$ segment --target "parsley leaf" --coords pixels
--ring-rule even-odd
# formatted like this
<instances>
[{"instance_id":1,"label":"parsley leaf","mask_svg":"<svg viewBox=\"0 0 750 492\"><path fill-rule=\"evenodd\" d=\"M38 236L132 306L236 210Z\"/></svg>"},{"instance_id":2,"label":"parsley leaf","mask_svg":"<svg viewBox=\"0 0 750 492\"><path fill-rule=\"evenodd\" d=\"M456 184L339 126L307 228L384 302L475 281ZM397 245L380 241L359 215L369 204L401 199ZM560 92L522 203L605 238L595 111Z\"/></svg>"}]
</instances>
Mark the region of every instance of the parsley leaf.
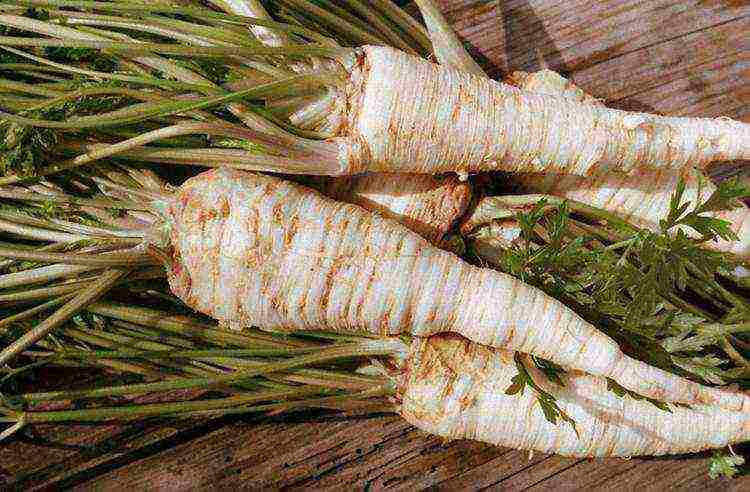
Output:
<instances>
[{"instance_id":1,"label":"parsley leaf","mask_svg":"<svg viewBox=\"0 0 750 492\"><path fill-rule=\"evenodd\" d=\"M711 479L715 479L721 476L728 478L732 478L739 473L738 466L744 465L745 459L741 456L734 454L724 454L719 451L714 451L709 463L709 469L708 474Z\"/></svg>"},{"instance_id":2,"label":"parsley leaf","mask_svg":"<svg viewBox=\"0 0 750 492\"><path fill-rule=\"evenodd\" d=\"M518 372L512 379L512 384L506 389L505 394L510 395L523 394L527 385L537 394L537 401L546 419L553 424L557 424L558 419L571 425L575 433L580 437L574 420L563 410L559 407L554 396L546 391L535 382L525 365L522 359L522 355L516 352L514 355L514 361ZM562 383L557 374L557 369L555 369L555 377ZM546 368L554 367L543 364ZM539 363L535 359L535 365Z\"/></svg>"},{"instance_id":3,"label":"parsley leaf","mask_svg":"<svg viewBox=\"0 0 750 492\"><path fill-rule=\"evenodd\" d=\"M704 243L709 239L734 237L728 224L710 215L715 212L740 206L739 200L750 196L750 190L735 179L722 182L709 197L696 203L689 202L685 182L681 180L675 190L659 232L641 229L607 212L578 202L530 196L528 206L519 207L517 195L512 203L516 208L497 210L503 221L475 230L470 248L479 259L539 288L565 303L587 320L617 341L625 353L667 371L711 384L740 383L750 385L750 300L745 282L733 275L741 263L731 255L706 249ZM519 392L529 383L520 371L509 390ZM513 240L493 240L513 236L504 233L503 228L515 226L520 234ZM547 374L545 363L535 364L554 382L555 371ZM612 391L641 398L609 384ZM509 214L514 216L515 224L509 225ZM652 402L660 408L668 410L662 403ZM553 420L554 409L549 411L549 420Z\"/></svg>"}]
</instances>

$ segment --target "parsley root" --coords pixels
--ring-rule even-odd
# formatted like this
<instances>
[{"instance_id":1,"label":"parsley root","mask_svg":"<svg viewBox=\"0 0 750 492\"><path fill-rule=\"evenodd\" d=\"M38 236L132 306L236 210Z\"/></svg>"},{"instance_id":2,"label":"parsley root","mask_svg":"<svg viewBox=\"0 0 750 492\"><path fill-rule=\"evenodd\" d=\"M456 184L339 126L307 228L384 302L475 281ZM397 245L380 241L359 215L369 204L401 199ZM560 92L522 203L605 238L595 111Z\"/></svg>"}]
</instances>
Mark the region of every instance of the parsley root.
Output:
<instances>
[{"instance_id":1,"label":"parsley root","mask_svg":"<svg viewBox=\"0 0 750 492\"><path fill-rule=\"evenodd\" d=\"M537 385L554 397L557 405L573 423L550 426L532 390L509 396L508 390L513 384L517 370L512 352L471 343L462 337L437 335L424 339L414 339L400 384L401 416L426 432L453 439L467 438L503 446L582 457L657 455L693 452L725 445L750 439L750 419L747 413L734 412L710 406L670 406L669 411L658 408L653 403L627 395L619 396L608 388L610 384L606 379L574 371L567 372L564 377L564 388L553 383L532 364L525 364L527 372Z\"/></svg>"},{"instance_id":2,"label":"parsley root","mask_svg":"<svg viewBox=\"0 0 750 492\"><path fill-rule=\"evenodd\" d=\"M387 217L398 221L434 244L439 244L454 222L464 214L471 198L471 188L468 182L462 182L456 176L437 177L428 175L371 173L363 175L328 179L321 188L323 193L335 199L355 204L369 210L375 211Z\"/></svg>"},{"instance_id":3,"label":"parsley root","mask_svg":"<svg viewBox=\"0 0 750 492\"><path fill-rule=\"evenodd\" d=\"M627 389L654 399L692 404L715 404L732 410L750 410L750 399L742 394L702 386L625 356L613 340L601 333L560 302L510 276L495 271L473 267L452 254L436 248L401 225L354 206L336 202L306 188L272 177L219 168L189 179L166 205L168 237L174 252L167 276L173 292L191 307L235 327L255 326L278 330L360 330L383 335L403 333L426 335L445 331L458 333L478 343L524 352L551 360L563 366L614 379Z\"/></svg>"},{"instance_id":4,"label":"parsley root","mask_svg":"<svg viewBox=\"0 0 750 492\"><path fill-rule=\"evenodd\" d=\"M543 69L538 71L529 73L530 72L516 71L511 74L505 79L505 83L512 85L526 91L570 98L572 100L583 103L601 105L601 101L588 94L571 81L552 70L547 69Z\"/></svg>"},{"instance_id":5,"label":"parsley root","mask_svg":"<svg viewBox=\"0 0 750 492\"><path fill-rule=\"evenodd\" d=\"M364 175L336 177L325 177L319 180L316 187L325 194L335 199L358 205L366 209L378 212L400 222L427 239L434 244L439 244L449 229L467 209L471 196L471 188L469 182L461 182L454 176L438 177L422 174L369 173ZM269 14L257 0L216 0L215 2L229 13L271 20ZM271 46L289 45L290 40L281 34L260 26L251 28L262 43ZM302 113L311 111L309 105L297 110ZM302 67L303 72L311 69Z\"/></svg>"},{"instance_id":6,"label":"parsley root","mask_svg":"<svg viewBox=\"0 0 750 492\"><path fill-rule=\"evenodd\" d=\"M244 57L253 58L275 55L289 69L301 58L315 57L321 69L308 75L268 69L274 81L231 93L189 73L180 84L199 85L202 95L182 91L164 101L132 104L110 112L56 121L2 112L2 118L20 124L62 129L111 128L150 120L159 122L159 128L67 161L63 168L80 166L110 155L153 162L240 166L250 170L313 175L352 175L368 172L438 174L447 172L466 173L496 170L516 172L552 172L582 175L635 172L639 168L659 168L681 173L690 167L704 168L713 161L750 159L750 124L723 118L664 117L651 114L614 110L564 97L529 92L452 68L440 66L393 48L369 45L353 48L305 44L279 47L255 46L241 48ZM84 31L18 16L2 15L2 22L44 35L54 32L55 37L3 37L2 46L54 46L132 50L140 61L177 72L180 66L159 54L222 55L241 49L236 46L198 46L182 44L176 39L161 43L127 37L112 42ZM311 119L326 121L324 133L291 134L255 112L239 111L253 131L235 124L211 123L185 128L181 122L165 127L162 118L185 114L202 120L203 110L244 100L254 103L300 95L302 87L325 92ZM149 145L166 138L199 133L245 140L241 148L198 147L165 149ZM60 165L39 170L42 175L60 172ZM7 184L23 179L15 174L0 181ZM261 155L247 145L259 145L268 152Z\"/></svg>"},{"instance_id":7,"label":"parsley root","mask_svg":"<svg viewBox=\"0 0 750 492\"><path fill-rule=\"evenodd\" d=\"M659 221L664 218L664 211L669 209L670 200L676 190L680 177L672 173L655 171L643 171L630 176L616 176L583 178L567 175L520 175L513 178L523 191L531 193L543 193L558 196L608 210L615 213L639 227L657 232L660 230ZM736 209L705 213L705 215L728 221L731 230L737 235L738 240L727 240L717 237L715 241L706 241L704 247L735 254L744 261L750 259L750 210L740 202ZM690 172L683 177L685 188L683 200L694 204L706 201L717 188L709 180Z\"/></svg>"},{"instance_id":8,"label":"parsley root","mask_svg":"<svg viewBox=\"0 0 750 492\"><path fill-rule=\"evenodd\" d=\"M750 158L750 125L725 118L716 119L666 117L608 109L600 106L579 103L569 98L526 92L510 86L433 64L389 48L367 46L360 50L347 87L348 110L338 169L331 171L341 174L354 174L365 171L436 173L452 171L462 172L500 170L519 172L554 172L587 175L610 171L629 172L644 166L682 171L688 166L704 166L712 161Z\"/></svg>"},{"instance_id":9,"label":"parsley root","mask_svg":"<svg viewBox=\"0 0 750 492\"><path fill-rule=\"evenodd\" d=\"M664 211L669 209L670 200L677 188L681 176L669 170L640 168L629 175L606 175L583 178L578 176L550 173L517 174L512 179L524 192L555 195L613 212L639 227L658 232L660 228L659 222L663 217ZM583 91L565 78L550 70L542 70L534 73L515 72L507 81L524 90L568 97L578 101L601 105L599 101ZM706 247L735 254L746 261L750 255L750 212L746 206L738 202L737 208L715 212L708 211L707 215L727 221L739 240L728 240L721 238L705 243ZM694 204L703 202L716 191L716 186L701 176L699 171L690 170L682 175L685 186L683 200Z\"/></svg>"}]
</instances>

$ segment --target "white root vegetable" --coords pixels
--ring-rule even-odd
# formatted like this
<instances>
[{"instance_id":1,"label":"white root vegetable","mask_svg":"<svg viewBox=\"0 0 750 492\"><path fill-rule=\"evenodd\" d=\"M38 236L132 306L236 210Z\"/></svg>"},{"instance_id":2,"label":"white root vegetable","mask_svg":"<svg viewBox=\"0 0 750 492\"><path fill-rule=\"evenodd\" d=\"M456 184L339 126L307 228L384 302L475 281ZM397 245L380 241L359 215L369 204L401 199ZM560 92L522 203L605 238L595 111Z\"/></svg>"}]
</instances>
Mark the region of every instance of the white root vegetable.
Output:
<instances>
[{"instance_id":1,"label":"white root vegetable","mask_svg":"<svg viewBox=\"0 0 750 492\"><path fill-rule=\"evenodd\" d=\"M693 165L702 168L713 161L750 159L750 124L723 118L680 118L614 110L558 96L531 93L455 69L443 67L388 47L367 45L357 49L305 45L292 48L248 50L250 58L278 53L277 59L293 70L301 52L319 55L308 59L321 73L279 78L277 87L263 87L250 99L262 99L264 91L281 97L298 84L327 87L332 93L321 92L318 109L301 117L301 122L314 123L325 112L325 127L337 130L316 140L296 136L241 105L238 94L226 94L217 86L210 91L233 100L227 104L252 129L241 136L269 149L267 156L239 149L198 148L165 150L147 145L165 138L168 132L194 131L175 125L147 132L109 146L105 152L81 155L65 163L66 168L78 166L107 156L136 157L153 162L191 162L209 165L230 155L252 170L319 175L350 175L373 172L436 174L447 172L467 173L494 170L518 172L553 172L582 175L630 173L644 166L682 172ZM23 16L3 14L0 22L41 36L4 38L4 46L58 45L102 48L130 46L135 51L146 49L165 54L190 52L213 54L235 49L231 46L186 46L179 43L147 43L113 31L108 37ZM20 123L70 128L87 127L106 117L109 126L130 121L130 109L139 109L138 103L130 108L56 123L3 112L3 117ZM137 55L132 60L184 82L208 85L205 78L157 54ZM210 131L236 137L240 132L236 125L217 125ZM211 107L222 102L211 94L196 99L196 107ZM19 175L3 178L4 183L17 182ZM173 112L157 104L159 114ZM139 112L134 118L149 118L148 114ZM50 165L43 173L60 171ZM204 115L188 111L190 118Z\"/></svg>"},{"instance_id":2,"label":"white root vegetable","mask_svg":"<svg viewBox=\"0 0 750 492\"><path fill-rule=\"evenodd\" d=\"M542 174L520 174L513 176L513 182L526 192L555 195L614 212L637 226L654 231L660 231L659 222L663 218L680 178L677 173L666 170L655 170L640 168L628 176L618 175L594 176L586 178L552 173ZM533 73L516 72L508 80L524 90L564 96L583 102L601 105L597 100L560 75L549 69ZM750 212L746 206L740 205L737 209L706 214L728 221L739 239L735 241L727 241L720 238L706 243L706 247L735 254L744 259L750 258ZM715 185L701 176L699 171L689 170L683 174L685 185L683 200L702 204L716 189Z\"/></svg>"},{"instance_id":3,"label":"white root vegetable","mask_svg":"<svg viewBox=\"0 0 750 492\"><path fill-rule=\"evenodd\" d=\"M318 189L335 199L352 203L399 221L434 244L439 244L452 225L465 213L471 198L471 188L469 183L460 181L454 175L439 177L423 174L370 173L365 175L321 178ZM332 98L324 97L307 102L289 116L290 122L297 124L302 120L330 125L330 119L325 116L335 102ZM226 12L271 20L269 14L257 0L215 0ZM252 30L264 44L271 46L282 46L289 43L289 39L284 35L259 26ZM319 119L310 118L311 114L319 115Z\"/></svg>"},{"instance_id":4,"label":"white root vegetable","mask_svg":"<svg viewBox=\"0 0 750 492\"><path fill-rule=\"evenodd\" d=\"M366 209L376 211L405 225L435 245L440 245L448 230L466 211L472 196L471 185L451 175L440 178L427 174L371 173L350 177L334 177L325 181L322 192L333 198L358 205ZM454 68L483 77L485 73L463 48L454 32L432 0L416 0L425 21L436 58L441 65Z\"/></svg>"},{"instance_id":5,"label":"white root vegetable","mask_svg":"<svg viewBox=\"0 0 750 492\"><path fill-rule=\"evenodd\" d=\"M457 336L437 335L413 341L399 385L402 417L424 431L451 439L472 439L509 447L581 457L656 455L684 453L719 447L750 439L750 416L746 413L734 412L710 406L696 405L690 408L670 406L671 413L660 409L645 400L637 400L627 395L621 397L608 390L606 380L576 371L567 372L563 377L566 387L555 385L529 361L524 364L536 384L556 398L556 403L575 423L575 429L567 423L550 424L546 419L533 391L528 388L521 394L509 395L505 394L517 372L513 353L476 344Z\"/></svg>"},{"instance_id":6,"label":"white root vegetable","mask_svg":"<svg viewBox=\"0 0 750 492\"><path fill-rule=\"evenodd\" d=\"M473 267L452 254L434 247L405 227L359 208L331 200L309 189L272 177L218 168L188 180L165 206L167 234L164 247L170 242L174 252L167 274L173 292L191 307L235 327L253 326L274 330L360 330L383 335L405 333L422 336L443 332L456 332L478 343L534 354L570 368L613 379L629 390L655 399L692 404L713 404L732 410L750 411L750 398L742 393L702 386L625 356L613 340L601 333L560 302L510 276L495 271Z\"/></svg>"},{"instance_id":7,"label":"white root vegetable","mask_svg":"<svg viewBox=\"0 0 750 492\"><path fill-rule=\"evenodd\" d=\"M396 220L434 244L439 244L454 223L465 213L471 199L471 188L468 182L462 182L453 175L441 177L427 175L371 173L363 175L328 179L322 184L321 191L334 199L358 205L368 210L377 212L388 218Z\"/></svg>"},{"instance_id":8,"label":"white root vegetable","mask_svg":"<svg viewBox=\"0 0 750 492\"><path fill-rule=\"evenodd\" d=\"M612 172L631 172L640 167L660 167L680 172L690 166L703 167L712 161L750 158L750 125L729 119L663 117L649 114L621 111L577 102L568 98L527 92L510 86L433 64L390 48L367 46L358 51L347 88L347 124L340 131L339 168L329 170L333 174L355 174L367 171L427 173L503 170L518 172L555 172L583 175Z\"/></svg>"},{"instance_id":9,"label":"white root vegetable","mask_svg":"<svg viewBox=\"0 0 750 492\"><path fill-rule=\"evenodd\" d=\"M333 198L358 205L366 209L376 211L391 219L395 219L434 244L440 246L448 230L466 211L471 200L472 189L470 184L451 175L440 178L426 174L369 173L364 175L328 178L322 192ZM461 46L459 40L432 0L418 0L417 4L425 21L436 58L443 65L484 77L484 72Z\"/></svg>"},{"instance_id":10,"label":"white root vegetable","mask_svg":"<svg viewBox=\"0 0 750 492\"><path fill-rule=\"evenodd\" d=\"M553 70L547 69L543 69L538 71L529 73L530 72L517 71L510 74L504 81L506 84L514 86L526 91L565 97L575 101L587 104L603 105L601 101L586 92L569 80Z\"/></svg>"},{"instance_id":11,"label":"white root vegetable","mask_svg":"<svg viewBox=\"0 0 750 492\"><path fill-rule=\"evenodd\" d=\"M680 178L672 173L646 170L638 172L631 176L618 176L582 178L574 176L533 174L514 176L514 181L523 190L530 193L543 193L567 198L615 213L637 226L657 232L660 230L659 221L664 218ZM732 230L737 234L738 240L728 241L720 238L704 243L707 248L732 253L745 260L750 259L750 211L744 204L735 209L704 214L728 221ZM685 187L683 201L689 201L694 204L703 202L716 190L716 186L707 179L694 172L684 175ZM684 230L690 235L697 235L693 230Z\"/></svg>"}]
</instances>

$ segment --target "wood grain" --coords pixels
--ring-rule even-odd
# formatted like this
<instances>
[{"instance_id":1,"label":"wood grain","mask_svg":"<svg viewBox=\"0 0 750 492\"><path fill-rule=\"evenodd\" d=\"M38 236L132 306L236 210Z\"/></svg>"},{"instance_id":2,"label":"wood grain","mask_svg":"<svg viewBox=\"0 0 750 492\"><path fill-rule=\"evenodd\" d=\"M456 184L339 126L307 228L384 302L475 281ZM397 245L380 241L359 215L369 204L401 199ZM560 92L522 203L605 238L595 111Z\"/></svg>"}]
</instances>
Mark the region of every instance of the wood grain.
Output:
<instances>
[{"instance_id":1,"label":"wood grain","mask_svg":"<svg viewBox=\"0 0 750 492\"><path fill-rule=\"evenodd\" d=\"M493 77L516 70L534 71L546 66L571 76L578 85L617 108L652 111L676 115L748 117L750 113L750 14L750 2L733 0L653 1L616 0L586 1L515 0L493 1L441 0L446 17L459 31L464 41L478 53L485 69Z\"/></svg>"},{"instance_id":2,"label":"wood grain","mask_svg":"<svg viewBox=\"0 0 750 492\"><path fill-rule=\"evenodd\" d=\"M394 415L343 419L317 413L307 413L272 419L251 416L207 421L149 422L135 426L39 426L34 437L20 436L0 446L0 487L4 490L174 490L313 488L325 490L409 490L420 489L459 490L489 488L495 490L748 490L750 479L708 480L706 455L650 459L579 460L503 449L472 442L444 442L419 432ZM750 70L749 61L750 3L743 0L489 0L440 0L443 11L489 73L496 78L510 70L536 70L544 63L568 74L585 89L619 107L682 115L729 116L750 120Z\"/></svg>"}]
</instances>

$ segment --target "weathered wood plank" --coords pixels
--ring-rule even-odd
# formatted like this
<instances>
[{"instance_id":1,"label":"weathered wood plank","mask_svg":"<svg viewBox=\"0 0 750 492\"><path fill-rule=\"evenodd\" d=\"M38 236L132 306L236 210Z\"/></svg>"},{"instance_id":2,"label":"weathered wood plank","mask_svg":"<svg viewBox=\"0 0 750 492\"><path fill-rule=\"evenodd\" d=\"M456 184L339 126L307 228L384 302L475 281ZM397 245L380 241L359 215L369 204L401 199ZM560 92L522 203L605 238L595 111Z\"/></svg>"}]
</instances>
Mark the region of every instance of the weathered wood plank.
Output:
<instances>
[{"instance_id":1,"label":"weathered wood plank","mask_svg":"<svg viewBox=\"0 0 750 492\"><path fill-rule=\"evenodd\" d=\"M597 490L601 490L617 488L629 490L638 490L658 492L668 489L683 490L692 490L680 484L686 478L696 477L701 474L707 478L707 467L704 460L696 459L686 459L671 457L663 458L639 459L636 466L602 480L597 481L592 487ZM707 490L725 490L728 479L719 479L710 481L706 480L702 484ZM736 480L737 484L743 482L748 488L748 477Z\"/></svg>"},{"instance_id":2,"label":"weathered wood plank","mask_svg":"<svg viewBox=\"0 0 750 492\"><path fill-rule=\"evenodd\" d=\"M490 461L508 450L470 442L456 442L444 446L440 439L419 432L394 415L369 419L326 422L278 423L272 424L236 423L141 461L134 466L149 473L136 475L131 467L119 468L95 478L85 484L84 489L117 489L127 483L138 488L153 487L174 490L176 486L183 483L198 487L219 483L227 487L241 487L253 488L276 487L335 489L345 486L418 490L442 482L465 469Z\"/></svg>"},{"instance_id":3,"label":"weathered wood plank","mask_svg":"<svg viewBox=\"0 0 750 492\"><path fill-rule=\"evenodd\" d=\"M569 468L560 471L554 474L550 473L544 480L529 486L528 491L541 492L547 490L563 491L588 490L593 490L594 485L601 481L624 472L639 465L642 461L634 459L630 460L616 458L609 459L597 459L581 461Z\"/></svg>"},{"instance_id":4,"label":"weathered wood plank","mask_svg":"<svg viewBox=\"0 0 750 492\"><path fill-rule=\"evenodd\" d=\"M535 70L539 68L537 52L553 68L569 72L577 72L623 55L748 15L750 7L745 1L693 0L682 1L658 0L645 2L626 0L606 0L594 2L583 0L504 0L499 2L497 29L503 34L497 38L501 46L501 62L507 70Z\"/></svg>"},{"instance_id":5,"label":"weathered wood plank","mask_svg":"<svg viewBox=\"0 0 750 492\"><path fill-rule=\"evenodd\" d=\"M188 439L195 433L202 434L212 427L211 422L198 425L193 421L158 423L154 422L117 426L43 426L38 429L43 438L7 446L12 456L10 460L22 467L22 471L8 476L2 485L12 490L59 490L65 486L73 486L114 467L123 466L135 461L145 454L156 452L181 439ZM69 436L64 435L67 430L77 433Z\"/></svg>"},{"instance_id":6,"label":"weathered wood plank","mask_svg":"<svg viewBox=\"0 0 750 492\"><path fill-rule=\"evenodd\" d=\"M521 470L513 475L498 481L489 488L492 490L524 490L539 483L543 483L547 478L574 466L583 460L577 458L573 458L557 456L554 455L546 457L536 464Z\"/></svg>"},{"instance_id":7,"label":"weathered wood plank","mask_svg":"<svg viewBox=\"0 0 750 492\"><path fill-rule=\"evenodd\" d=\"M708 481L706 459L701 457L631 460L615 459L591 461L536 454L530 460L528 453L501 449L470 442L456 442L443 447L439 440L415 430L396 417L377 417L363 421L321 422L279 423L238 422L178 444L159 453L103 473L80 485L79 490L123 490L127 489L172 490L206 489L220 484L222 488L243 487L249 489L283 488L302 489L313 487L320 490L367 489L421 490L434 487L440 490L472 490L487 487L497 490L561 490L602 489L633 490L638 487L661 491L666 486L692 491L696 485L703 490L723 490L728 486L749 485L748 479Z\"/></svg>"},{"instance_id":8,"label":"weathered wood plank","mask_svg":"<svg viewBox=\"0 0 750 492\"><path fill-rule=\"evenodd\" d=\"M315 421L261 423L241 420L138 462L137 467L149 473L134 474L131 467L118 468L89 481L83 489L117 488L126 483L140 489L156 488L166 490L179 490L185 487L207 487L218 482L227 487L240 486L252 488L291 486L317 476L325 476L327 470L363 455L373 454L377 460L388 462L410 451L403 441L412 430L405 422L393 417L382 417L361 421L349 419L342 421ZM393 440L397 445L383 446ZM376 451L386 447L382 453Z\"/></svg>"},{"instance_id":9,"label":"weathered wood plank","mask_svg":"<svg viewBox=\"0 0 750 492\"><path fill-rule=\"evenodd\" d=\"M696 0L685 2L666 0L647 2L608 0L598 2L546 0L512 0L502 1L442 0L441 4L447 17L457 29L465 42L472 47L491 76L496 77L513 70L537 70L544 63L571 76L578 85L617 108L654 111L666 114L714 117L725 116L741 119L750 117L750 70L747 57L750 47L747 34L750 30L750 2L725 0Z\"/></svg>"},{"instance_id":10,"label":"weathered wood plank","mask_svg":"<svg viewBox=\"0 0 750 492\"><path fill-rule=\"evenodd\" d=\"M750 31L750 16L748 16L653 46L639 50L573 73L575 82L596 96L608 100L609 104L627 109L654 111L672 115L697 116L727 116L739 118L748 115L750 99L750 81L747 56L749 45L746 34Z\"/></svg>"}]
</instances>

